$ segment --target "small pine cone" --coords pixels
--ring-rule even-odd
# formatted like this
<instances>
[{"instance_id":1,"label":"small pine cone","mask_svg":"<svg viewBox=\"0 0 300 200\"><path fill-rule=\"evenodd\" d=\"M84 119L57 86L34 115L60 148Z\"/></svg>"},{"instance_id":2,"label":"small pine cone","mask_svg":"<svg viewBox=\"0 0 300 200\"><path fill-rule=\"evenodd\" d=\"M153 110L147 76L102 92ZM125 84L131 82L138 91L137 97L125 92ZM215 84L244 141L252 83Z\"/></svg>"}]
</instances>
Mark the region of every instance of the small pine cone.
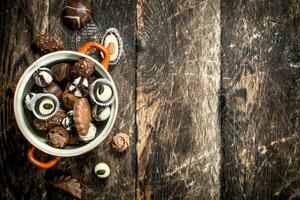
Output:
<instances>
[{"instance_id":1,"label":"small pine cone","mask_svg":"<svg viewBox=\"0 0 300 200\"><path fill-rule=\"evenodd\" d=\"M64 45L63 41L60 37L55 34L54 35L44 34L43 35L39 34L35 37L35 38L34 42L37 47L43 52L45 53L49 53L57 51L62 50L64 49Z\"/></svg>"}]
</instances>

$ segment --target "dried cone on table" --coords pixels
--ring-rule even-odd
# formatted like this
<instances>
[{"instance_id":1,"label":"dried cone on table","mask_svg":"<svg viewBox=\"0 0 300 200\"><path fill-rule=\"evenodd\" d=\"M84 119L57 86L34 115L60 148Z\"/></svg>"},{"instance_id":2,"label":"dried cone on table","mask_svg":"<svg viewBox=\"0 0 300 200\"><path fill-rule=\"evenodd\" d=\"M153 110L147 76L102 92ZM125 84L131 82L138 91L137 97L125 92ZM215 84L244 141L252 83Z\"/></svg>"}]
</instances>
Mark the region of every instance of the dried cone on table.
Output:
<instances>
[{"instance_id":1,"label":"dried cone on table","mask_svg":"<svg viewBox=\"0 0 300 200\"><path fill-rule=\"evenodd\" d=\"M64 49L64 45L63 41L60 37L55 34L52 35L48 34L40 34L36 36L34 40L35 45L43 52L45 53L49 53L57 51L62 50Z\"/></svg>"},{"instance_id":2,"label":"dried cone on table","mask_svg":"<svg viewBox=\"0 0 300 200\"><path fill-rule=\"evenodd\" d=\"M70 177L72 176L60 175L62 176L55 177L52 182L52 186L53 185L58 188L63 190L63 191L67 192L76 197L80 199L81 199L83 190L82 192L81 186L77 179Z\"/></svg>"}]
</instances>

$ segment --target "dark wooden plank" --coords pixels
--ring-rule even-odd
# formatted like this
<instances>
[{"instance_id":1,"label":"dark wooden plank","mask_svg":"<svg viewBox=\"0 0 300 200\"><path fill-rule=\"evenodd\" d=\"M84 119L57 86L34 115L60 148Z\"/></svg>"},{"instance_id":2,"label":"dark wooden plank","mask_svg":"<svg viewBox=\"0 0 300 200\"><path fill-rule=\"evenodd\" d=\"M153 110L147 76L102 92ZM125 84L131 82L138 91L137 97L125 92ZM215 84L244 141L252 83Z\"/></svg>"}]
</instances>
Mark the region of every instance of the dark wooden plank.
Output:
<instances>
[{"instance_id":1,"label":"dark wooden plank","mask_svg":"<svg viewBox=\"0 0 300 200\"><path fill-rule=\"evenodd\" d=\"M298 0L250 1L239 1L223 0L221 4L222 16L221 20L222 28L222 68L222 136L223 156L221 180L222 184L222 199L300 199L299 148L300 141L299 136L299 111L300 107L299 103L300 47L300 5Z\"/></svg>"},{"instance_id":2,"label":"dark wooden plank","mask_svg":"<svg viewBox=\"0 0 300 200\"><path fill-rule=\"evenodd\" d=\"M160 1L151 0L147 1L139 0L137 4L138 50L137 77L137 121L138 139L137 144L138 166L137 199L218 199L219 195L220 141L219 122L218 115L219 101L218 94L220 86L220 37L219 19L220 9L218 0L208 0L200 1L196 0L184 1L179 0L173 1L164 0Z\"/></svg>"},{"instance_id":3,"label":"dark wooden plank","mask_svg":"<svg viewBox=\"0 0 300 200\"><path fill-rule=\"evenodd\" d=\"M134 35L135 27L135 2L130 0L121 2L113 1L87 1L93 6L93 22L81 31L73 31L64 26L61 21L61 11L66 1L56 1L22 0L12 1L1 1L0 20L1 48L0 52L1 68L1 93L0 147L1 151L0 158L0 185L0 199L73 199L73 197L50 186L49 180L58 173L64 171L81 181L84 191L83 199L114 199L118 197L133 199L135 195L135 173L136 169L135 154L135 99L135 39ZM40 32L47 32L56 33L64 38L66 49L75 50L87 41L95 40L99 42L106 29L112 26L118 28L124 41L124 52L119 64L112 68L111 73L116 82L119 93L120 103L119 117L109 138L95 150L82 156L64 159L54 168L50 170L42 170L32 166L27 160L26 154L27 146L26 142L12 123L12 95L8 93L7 89L14 79L15 74L28 66L41 55L33 51L31 45L34 35ZM128 132L133 139L131 149L126 154L117 154L111 150L109 142L114 133L119 131ZM110 178L104 181L96 178L93 171L95 164L100 161L105 161L111 165L112 172Z\"/></svg>"}]
</instances>

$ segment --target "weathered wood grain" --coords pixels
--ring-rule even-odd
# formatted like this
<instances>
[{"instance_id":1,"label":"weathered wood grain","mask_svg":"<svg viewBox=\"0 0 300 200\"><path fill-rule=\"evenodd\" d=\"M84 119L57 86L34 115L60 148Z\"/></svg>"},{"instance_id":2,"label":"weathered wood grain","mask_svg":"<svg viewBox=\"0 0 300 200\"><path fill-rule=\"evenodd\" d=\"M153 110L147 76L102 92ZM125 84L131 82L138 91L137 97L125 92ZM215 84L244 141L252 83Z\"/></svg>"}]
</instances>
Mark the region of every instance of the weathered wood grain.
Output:
<instances>
[{"instance_id":1,"label":"weathered wood grain","mask_svg":"<svg viewBox=\"0 0 300 200\"><path fill-rule=\"evenodd\" d=\"M135 195L135 173L136 169L135 150L135 67L136 60L135 53L135 2L130 0L121 2L113 1L88 1L93 9L93 21L85 29L78 31L73 31L63 25L61 21L61 11L66 1L53 1L26 0L10 1L6 0L0 2L1 51L0 56L1 65L0 82L1 103L0 112L0 172L0 199L74 199L71 196L51 186L48 181L62 170L81 181L84 191L83 199L113 199L120 197L127 199L133 199ZM100 41L106 29L112 26L119 30L124 42L124 50L120 64L111 68L111 74L116 81L120 102L119 115L113 131L108 139L95 150L87 154L73 158L63 159L55 168L46 171L38 169L28 162L26 156L27 144L12 122L13 117L12 96L7 90L14 79L17 72L25 68L42 54L33 51L31 44L35 34L48 32L56 33L64 38L66 49L75 50L87 41ZM131 149L126 154L117 154L111 150L109 142L111 137L119 131L128 132L133 139ZM111 165L112 170L110 178L105 181L97 179L93 171L95 164L100 161L105 161Z\"/></svg>"},{"instance_id":2,"label":"weathered wood grain","mask_svg":"<svg viewBox=\"0 0 300 200\"><path fill-rule=\"evenodd\" d=\"M300 199L299 147L300 141L299 134L300 130L299 123L300 103L299 105L300 51L300 5L298 0L252 1L238 1L222 0L221 5L222 15L221 19L222 45L222 91L223 95L222 102L222 161L222 199Z\"/></svg>"},{"instance_id":3,"label":"weathered wood grain","mask_svg":"<svg viewBox=\"0 0 300 200\"><path fill-rule=\"evenodd\" d=\"M138 163L137 186L137 199L218 199L220 194L219 174L220 162L220 138L218 113L219 103L218 95L220 87L220 15L219 0L189 1L172 1L138 0L137 5L138 48L137 61L137 129L138 133L137 148Z\"/></svg>"}]
</instances>

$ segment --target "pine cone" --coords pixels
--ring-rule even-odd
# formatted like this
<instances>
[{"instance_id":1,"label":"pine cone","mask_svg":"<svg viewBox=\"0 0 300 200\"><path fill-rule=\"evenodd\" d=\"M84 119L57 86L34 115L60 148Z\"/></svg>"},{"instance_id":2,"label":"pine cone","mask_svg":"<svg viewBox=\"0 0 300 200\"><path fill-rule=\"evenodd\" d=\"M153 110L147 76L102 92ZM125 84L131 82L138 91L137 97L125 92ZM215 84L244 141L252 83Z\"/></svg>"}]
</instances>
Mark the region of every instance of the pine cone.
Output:
<instances>
[{"instance_id":1,"label":"pine cone","mask_svg":"<svg viewBox=\"0 0 300 200\"><path fill-rule=\"evenodd\" d=\"M54 178L51 184L58 188L63 190L63 191L67 192L76 197L80 199L81 199L82 195L82 191L81 186L77 179L73 178L70 176L61 175Z\"/></svg>"},{"instance_id":2,"label":"pine cone","mask_svg":"<svg viewBox=\"0 0 300 200\"><path fill-rule=\"evenodd\" d=\"M40 34L36 36L34 42L35 44L42 52L47 53L53 52L57 51L62 50L64 49L64 45L63 41L60 37L55 34L54 35L44 34L42 35Z\"/></svg>"}]
</instances>

